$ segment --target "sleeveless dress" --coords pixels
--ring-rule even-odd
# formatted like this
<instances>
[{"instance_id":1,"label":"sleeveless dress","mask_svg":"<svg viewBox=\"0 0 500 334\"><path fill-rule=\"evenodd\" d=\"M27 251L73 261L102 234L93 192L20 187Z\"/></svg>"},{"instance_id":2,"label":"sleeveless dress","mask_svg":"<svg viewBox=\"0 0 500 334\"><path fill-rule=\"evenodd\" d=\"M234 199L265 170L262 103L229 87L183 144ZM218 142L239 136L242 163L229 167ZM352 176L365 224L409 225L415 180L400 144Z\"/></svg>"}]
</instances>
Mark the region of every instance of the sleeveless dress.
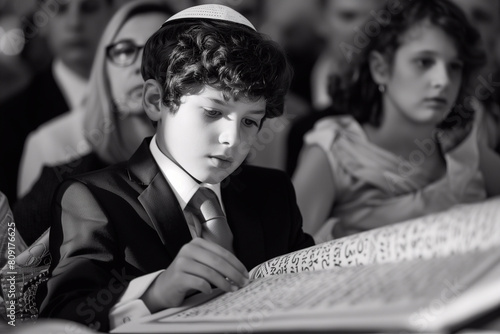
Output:
<instances>
[{"instance_id":1,"label":"sleeveless dress","mask_svg":"<svg viewBox=\"0 0 500 334\"><path fill-rule=\"evenodd\" d=\"M446 174L438 180L430 182L429 172L420 166L425 158L435 150L440 148L432 138L415 142L417 147L409 156L408 161L370 143L361 125L351 116L344 115L324 118L317 122L312 130L305 135L305 145L318 145L325 153L328 159L335 186L335 202L331 210L330 217L337 220L334 229L325 231L331 235L314 236L324 240L340 237L444 210L456 204L480 201L486 198L483 178L479 168L478 135L478 122L474 122L472 129L465 139L445 154L446 166Z\"/></svg>"}]
</instances>

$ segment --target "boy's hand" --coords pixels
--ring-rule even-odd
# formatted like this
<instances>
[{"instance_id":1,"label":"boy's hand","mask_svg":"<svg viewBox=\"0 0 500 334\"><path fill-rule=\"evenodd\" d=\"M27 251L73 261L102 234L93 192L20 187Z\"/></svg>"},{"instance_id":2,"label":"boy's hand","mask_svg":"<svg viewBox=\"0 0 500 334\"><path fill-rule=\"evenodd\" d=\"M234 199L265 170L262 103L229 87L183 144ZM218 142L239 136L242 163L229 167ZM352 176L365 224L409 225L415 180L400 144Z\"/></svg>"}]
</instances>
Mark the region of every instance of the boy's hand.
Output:
<instances>
[{"instance_id":1,"label":"boy's hand","mask_svg":"<svg viewBox=\"0 0 500 334\"><path fill-rule=\"evenodd\" d=\"M179 306L183 301L187 295L195 290L210 294L212 285L226 291L235 291L249 283L248 272L242 263L230 252L224 248L212 242L199 238L195 238L189 243L183 246L174 260L166 270L162 272L144 294L141 298L152 313L168 308Z\"/></svg>"}]
</instances>

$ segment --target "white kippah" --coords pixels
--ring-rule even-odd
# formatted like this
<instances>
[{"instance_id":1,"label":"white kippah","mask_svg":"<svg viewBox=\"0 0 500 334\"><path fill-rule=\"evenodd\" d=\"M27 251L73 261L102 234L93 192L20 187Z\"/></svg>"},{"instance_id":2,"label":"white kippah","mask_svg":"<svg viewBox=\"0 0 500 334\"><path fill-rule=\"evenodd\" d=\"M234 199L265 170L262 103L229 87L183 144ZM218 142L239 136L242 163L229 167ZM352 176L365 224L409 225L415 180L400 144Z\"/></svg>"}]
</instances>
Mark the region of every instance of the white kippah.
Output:
<instances>
[{"instance_id":1,"label":"white kippah","mask_svg":"<svg viewBox=\"0 0 500 334\"><path fill-rule=\"evenodd\" d=\"M165 21L164 25L169 22L176 20L189 19L193 19L197 18L219 20L225 21L232 22L244 25L256 31L255 27L253 26L251 22L242 15L233 9L229 7L223 5L215 4L207 4L205 5L200 5L191 7L183 10L172 16Z\"/></svg>"}]
</instances>

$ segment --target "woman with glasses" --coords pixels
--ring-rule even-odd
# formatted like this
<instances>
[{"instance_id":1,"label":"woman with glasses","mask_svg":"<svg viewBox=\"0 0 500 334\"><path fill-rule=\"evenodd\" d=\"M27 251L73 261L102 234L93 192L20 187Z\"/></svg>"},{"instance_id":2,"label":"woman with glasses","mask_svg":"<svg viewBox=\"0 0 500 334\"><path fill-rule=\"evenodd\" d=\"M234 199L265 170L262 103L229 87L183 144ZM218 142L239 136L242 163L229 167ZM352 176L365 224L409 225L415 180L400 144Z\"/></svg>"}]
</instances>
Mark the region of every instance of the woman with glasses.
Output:
<instances>
[{"instance_id":1,"label":"woman with glasses","mask_svg":"<svg viewBox=\"0 0 500 334\"><path fill-rule=\"evenodd\" d=\"M29 246L50 226L50 206L52 197L59 183L67 177L101 168L128 159L145 137L152 135L154 131L153 125L144 112L142 106L142 92L143 80L140 72L142 56L142 49L147 40L173 12L163 1L138 1L128 3L118 10L109 23L102 37L95 57L85 102L81 110L74 110L46 124L30 136L25 147L19 181L20 189L26 194L14 206L14 217L19 231Z\"/></svg>"}]
</instances>

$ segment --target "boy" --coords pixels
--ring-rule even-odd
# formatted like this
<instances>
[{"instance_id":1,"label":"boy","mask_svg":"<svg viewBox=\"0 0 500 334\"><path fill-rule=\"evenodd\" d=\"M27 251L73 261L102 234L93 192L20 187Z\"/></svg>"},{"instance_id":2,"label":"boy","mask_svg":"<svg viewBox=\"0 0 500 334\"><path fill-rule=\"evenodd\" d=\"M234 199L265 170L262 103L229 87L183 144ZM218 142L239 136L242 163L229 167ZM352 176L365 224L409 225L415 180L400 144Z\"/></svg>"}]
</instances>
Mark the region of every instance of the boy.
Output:
<instances>
[{"instance_id":1,"label":"boy","mask_svg":"<svg viewBox=\"0 0 500 334\"><path fill-rule=\"evenodd\" d=\"M108 316L113 328L133 318L180 305L186 297L198 291L210 293L212 286L231 292L248 283L248 269L272 257L313 245L312 238L302 231L301 220L291 182L282 172L241 165L248 153L265 118L281 115L291 76L290 68L282 51L275 43L262 37L243 16L227 7L218 5L204 5L189 8L170 18L148 41L144 49L142 72L144 78L143 103L148 117L156 123L156 135L147 139L128 162L78 177L63 184L56 199L56 221L52 227L50 244L53 260L47 295L42 306L42 316L70 319L103 330L109 330ZM206 216L206 207L215 212L216 218Z\"/></svg>"}]
</instances>

